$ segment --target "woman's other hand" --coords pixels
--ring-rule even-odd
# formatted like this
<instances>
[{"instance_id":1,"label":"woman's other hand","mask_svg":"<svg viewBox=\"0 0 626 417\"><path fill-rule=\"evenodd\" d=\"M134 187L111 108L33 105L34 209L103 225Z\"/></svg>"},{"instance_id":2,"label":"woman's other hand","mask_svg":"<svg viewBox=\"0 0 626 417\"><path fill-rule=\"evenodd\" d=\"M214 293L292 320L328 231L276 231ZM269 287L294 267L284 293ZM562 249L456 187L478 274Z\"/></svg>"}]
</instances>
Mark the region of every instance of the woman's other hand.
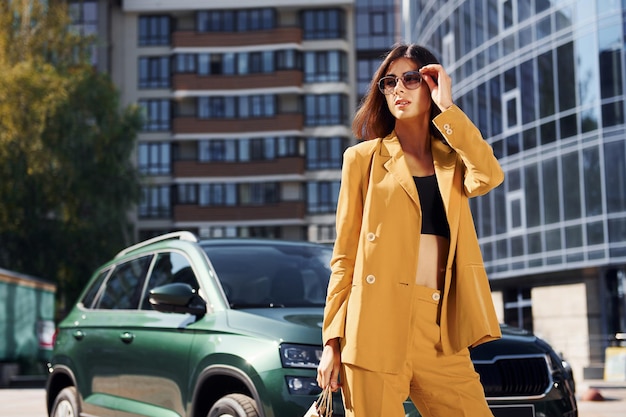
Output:
<instances>
[{"instance_id":1,"label":"woman's other hand","mask_svg":"<svg viewBox=\"0 0 626 417\"><path fill-rule=\"evenodd\" d=\"M339 389L338 377L340 369L341 363L339 344L339 339L331 339L326 344L323 349L322 357L321 357L317 372L317 383L323 390L329 383L332 391L335 392Z\"/></svg>"}]
</instances>

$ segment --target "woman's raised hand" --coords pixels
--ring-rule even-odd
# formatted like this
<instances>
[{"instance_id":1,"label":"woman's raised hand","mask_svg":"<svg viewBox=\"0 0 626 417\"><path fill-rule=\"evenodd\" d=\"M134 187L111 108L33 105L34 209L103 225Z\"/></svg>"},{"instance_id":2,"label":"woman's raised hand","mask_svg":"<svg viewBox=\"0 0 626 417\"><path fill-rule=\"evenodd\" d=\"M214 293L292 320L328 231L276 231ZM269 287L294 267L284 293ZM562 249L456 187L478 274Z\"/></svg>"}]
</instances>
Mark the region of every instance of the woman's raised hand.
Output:
<instances>
[{"instance_id":1,"label":"woman's raised hand","mask_svg":"<svg viewBox=\"0 0 626 417\"><path fill-rule=\"evenodd\" d=\"M426 82L431 92L432 99L442 112L453 105L452 94L451 79L441 64L429 64L420 68L420 72L424 81Z\"/></svg>"}]
</instances>

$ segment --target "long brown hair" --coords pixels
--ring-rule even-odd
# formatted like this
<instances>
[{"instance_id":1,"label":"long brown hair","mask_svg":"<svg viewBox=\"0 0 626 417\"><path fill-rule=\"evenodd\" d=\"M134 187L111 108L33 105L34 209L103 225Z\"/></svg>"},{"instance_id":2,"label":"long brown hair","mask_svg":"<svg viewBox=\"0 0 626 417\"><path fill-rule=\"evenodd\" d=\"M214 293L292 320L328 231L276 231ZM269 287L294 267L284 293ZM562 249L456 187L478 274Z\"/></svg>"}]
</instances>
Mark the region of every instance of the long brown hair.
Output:
<instances>
[{"instance_id":1,"label":"long brown hair","mask_svg":"<svg viewBox=\"0 0 626 417\"><path fill-rule=\"evenodd\" d=\"M356 113L352 125L352 131L356 138L367 140L386 136L393 131L395 124L395 118L391 113L387 105L385 97L378 89L378 81L386 74L391 63L398 58L407 58L413 61L419 68L428 64L439 64L438 60L429 50L422 46L414 44L400 44L395 45L388 53L373 76L369 88ZM441 112L438 107L431 99L431 120ZM431 134L439 138L443 137L431 122L430 126Z\"/></svg>"}]
</instances>

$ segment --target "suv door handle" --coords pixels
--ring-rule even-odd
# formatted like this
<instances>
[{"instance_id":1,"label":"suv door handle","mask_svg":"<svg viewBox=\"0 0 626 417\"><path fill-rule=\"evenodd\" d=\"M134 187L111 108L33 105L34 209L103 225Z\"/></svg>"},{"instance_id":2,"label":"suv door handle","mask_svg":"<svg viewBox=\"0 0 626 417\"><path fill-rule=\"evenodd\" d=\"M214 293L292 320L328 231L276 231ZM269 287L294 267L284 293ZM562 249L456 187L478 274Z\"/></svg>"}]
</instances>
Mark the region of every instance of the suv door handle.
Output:
<instances>
[{"instance_id":1,"label":"suv door handle","mask_svg":"<svg viewBox=\"0 0 626 417\"><path fill-rule=\"evenodd\" d=\"M129 332L125 332L120 335L120 339L125 343L127 344L131 343L134 339L134 334L133 334Z\"/></svg>"},{"instance_id":2,"label":"suv door handle","mask_svg":"<svg viewBox=\"0 0 626 417\"><path fill-rule=\"evenodd\" d=\"M75 339L80 341L81 340L84 338L85 334L80 330L75 330L72 335Z\"/></svg>"}]
</instances>

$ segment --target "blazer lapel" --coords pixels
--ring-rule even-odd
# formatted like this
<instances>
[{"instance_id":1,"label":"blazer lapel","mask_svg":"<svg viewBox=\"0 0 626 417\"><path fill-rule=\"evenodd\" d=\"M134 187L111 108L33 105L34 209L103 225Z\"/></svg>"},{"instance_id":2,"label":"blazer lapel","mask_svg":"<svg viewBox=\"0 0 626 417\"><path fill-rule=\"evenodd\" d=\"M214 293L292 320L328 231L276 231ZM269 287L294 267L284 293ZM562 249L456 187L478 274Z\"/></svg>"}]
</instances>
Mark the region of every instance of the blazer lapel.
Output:
<instances>
[{"instance_id":1,"label":"blazer lapel","mask_svg":"<svg viewBox=\"0 0 626 417\"><path fill-rule=\"evenodd\" d=\"M419 200L416 187L405 160L401 146L394 132L385 138L381 143L381 156L388 159L383 165L386 170L387 170L406 192L416 206L419 208Z\"/></svg>"}]
</instances>

